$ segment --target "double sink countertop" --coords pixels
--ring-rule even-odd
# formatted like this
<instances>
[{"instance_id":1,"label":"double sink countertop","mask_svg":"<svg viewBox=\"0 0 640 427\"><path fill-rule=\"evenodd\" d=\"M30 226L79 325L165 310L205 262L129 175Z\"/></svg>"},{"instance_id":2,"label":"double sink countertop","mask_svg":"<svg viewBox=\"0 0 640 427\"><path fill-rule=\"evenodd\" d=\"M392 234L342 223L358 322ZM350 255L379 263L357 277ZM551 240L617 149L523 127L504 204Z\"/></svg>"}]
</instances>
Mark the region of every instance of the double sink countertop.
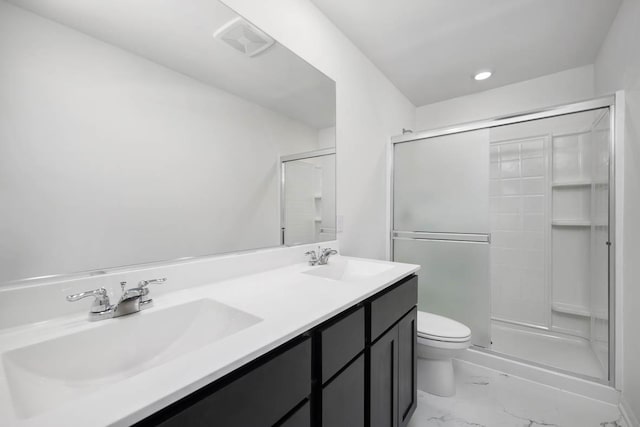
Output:
<instances>
[{"instance_id":1,"label":"double sink countertop","mask_svg":"<svg viewBox=\"0 0 640 427\"><path fill-rule=\"evenodd\" d=\"M51 425L78 426L131 425L240 367L418 270L420 266L339 256L334 256L326 266L311 266L301 263L196 287L165 293L154 298L154 307L120 318L89 322L86 314L64 316L33 324L0 330L0 354L2 361L0 372L0 426L47 426ZM167 278L166 288L171 286L171 277Z\"/></svg>"}]
</instances>

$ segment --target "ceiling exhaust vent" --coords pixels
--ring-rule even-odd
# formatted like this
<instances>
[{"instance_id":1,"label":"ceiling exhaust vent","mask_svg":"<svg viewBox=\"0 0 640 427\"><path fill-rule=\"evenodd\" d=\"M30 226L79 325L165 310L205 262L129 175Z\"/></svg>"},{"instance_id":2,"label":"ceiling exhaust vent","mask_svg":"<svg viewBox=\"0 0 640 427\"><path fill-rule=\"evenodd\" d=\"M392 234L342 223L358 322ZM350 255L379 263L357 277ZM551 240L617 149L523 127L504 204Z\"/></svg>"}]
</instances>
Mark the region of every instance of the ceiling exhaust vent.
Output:
<instances>
[{"instance_id":1,"label":"ceiling exhaust vent","mask_svg":"<svg viewBox=\"0 0 640 427\"><path fill-rule=\"evenodd\" d=\"M235 49L248 56L252 57L266 50L274 44L274 39L263 32L240 17L236 17L224 25L214 33L214 38L218 39L223 41Z\"/></svg>"}]
</instances>

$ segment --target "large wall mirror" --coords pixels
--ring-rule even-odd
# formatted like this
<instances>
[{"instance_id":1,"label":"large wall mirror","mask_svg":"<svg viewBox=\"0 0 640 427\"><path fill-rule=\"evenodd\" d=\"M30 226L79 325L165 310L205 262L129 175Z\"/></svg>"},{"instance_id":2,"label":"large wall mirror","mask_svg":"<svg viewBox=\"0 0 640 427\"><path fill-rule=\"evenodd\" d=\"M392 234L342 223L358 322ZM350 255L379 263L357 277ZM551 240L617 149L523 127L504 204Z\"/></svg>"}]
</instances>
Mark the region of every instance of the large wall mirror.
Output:
<instances>
[{"instance_id":1,"label":"large wall mirror","mask_svg":"<svg viewBox=\"0 0 640 427\"><path fill-rule=\"evenodd\" d=\"M293 196L315 200L314 213L303 220L317 222L319 211L324 219L312 231L300 229L283 242L283 158L335 149L335 83L223 4L213 0L108 0L0 0L0 253L0 283L14 283L43 276L77 274L119 267L327 239L327 230L335 230L335 158L319 157L289 174L312 194ZM322 184L312 180L322 174Z\"/></svg>"}]
</instances>

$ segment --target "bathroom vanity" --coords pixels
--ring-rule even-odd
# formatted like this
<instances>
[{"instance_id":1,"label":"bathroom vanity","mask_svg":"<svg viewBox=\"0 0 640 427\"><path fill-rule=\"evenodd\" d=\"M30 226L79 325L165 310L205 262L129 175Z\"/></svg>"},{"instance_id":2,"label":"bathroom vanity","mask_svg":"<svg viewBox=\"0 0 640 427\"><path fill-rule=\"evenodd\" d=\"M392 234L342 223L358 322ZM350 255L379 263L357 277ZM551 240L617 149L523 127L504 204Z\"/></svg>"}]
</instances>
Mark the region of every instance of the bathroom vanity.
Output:
<instances>
[{"instance_id":1,"label":"bathroom vanity","mask_svg":"<svg viewBox=\"0 0 640 427\"><path fill-rule=\"evenodd\" d=\"M326 266L309 266L302 256L301 246L191 262L154 270L154 277L167 277L167 282L151 291L155 306L128 316L91 322L87 318L89 302L66 303L62 296L126 277L133 281L150 274L146 271L46 285L33 301L34 311L49 318L1 318L5 323L0 331L0 351L3 368L0 372L0 424L4 426L26 426L181 425L251 426L274 425L297 426L405 426L416 406L415 358L417 282L415 265L334 256ZM2 306L8 308L35 294L33 289L0 289ZM64 315L46 311L58 306L75 312ZM228 277L222 280L197 276L207 272ZM253 268L263 270L252 274L230 273ZM60 296L59 304L52 304L46 293ZM6 321L22 323L6 328Z\"/></svg>"},{"instance_id":2,"label":"bathroom vanity","mask_svg":"<svg viewBox=\"0 0 640 427\"><path fill-rule=\"evenodd\" d=\"M231 426L263 426L278 425L296 427L316 425L335 426L405 426L416 407L416 324L417 276L411 275L302 334L224 377L208 385L140 422L138 426L179 426L202 425Z\"/></svg>"}]
</instances>

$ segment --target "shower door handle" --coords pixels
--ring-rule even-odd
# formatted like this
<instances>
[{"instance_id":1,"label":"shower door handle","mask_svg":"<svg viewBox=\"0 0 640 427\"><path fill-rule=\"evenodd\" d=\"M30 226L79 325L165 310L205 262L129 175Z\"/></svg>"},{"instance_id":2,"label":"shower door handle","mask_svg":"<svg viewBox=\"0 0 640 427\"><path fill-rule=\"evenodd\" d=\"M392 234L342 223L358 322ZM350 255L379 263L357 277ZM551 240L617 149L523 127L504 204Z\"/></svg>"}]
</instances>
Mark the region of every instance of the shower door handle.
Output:
<instances>
[{"instance_id":1,"label":"shower door handle","mask_svg":"<svg viewBox=\"0 0 640 427\"><path fill-rule=\"evenodd\" d=\"M424 240L457 241L464 242L487 243L491 243L491 235L488 233L457 233L453 232L449 233L443 232L425 232L403 231L393 231L392 238L397 239Z\"/></svg>"}]
</instances>

